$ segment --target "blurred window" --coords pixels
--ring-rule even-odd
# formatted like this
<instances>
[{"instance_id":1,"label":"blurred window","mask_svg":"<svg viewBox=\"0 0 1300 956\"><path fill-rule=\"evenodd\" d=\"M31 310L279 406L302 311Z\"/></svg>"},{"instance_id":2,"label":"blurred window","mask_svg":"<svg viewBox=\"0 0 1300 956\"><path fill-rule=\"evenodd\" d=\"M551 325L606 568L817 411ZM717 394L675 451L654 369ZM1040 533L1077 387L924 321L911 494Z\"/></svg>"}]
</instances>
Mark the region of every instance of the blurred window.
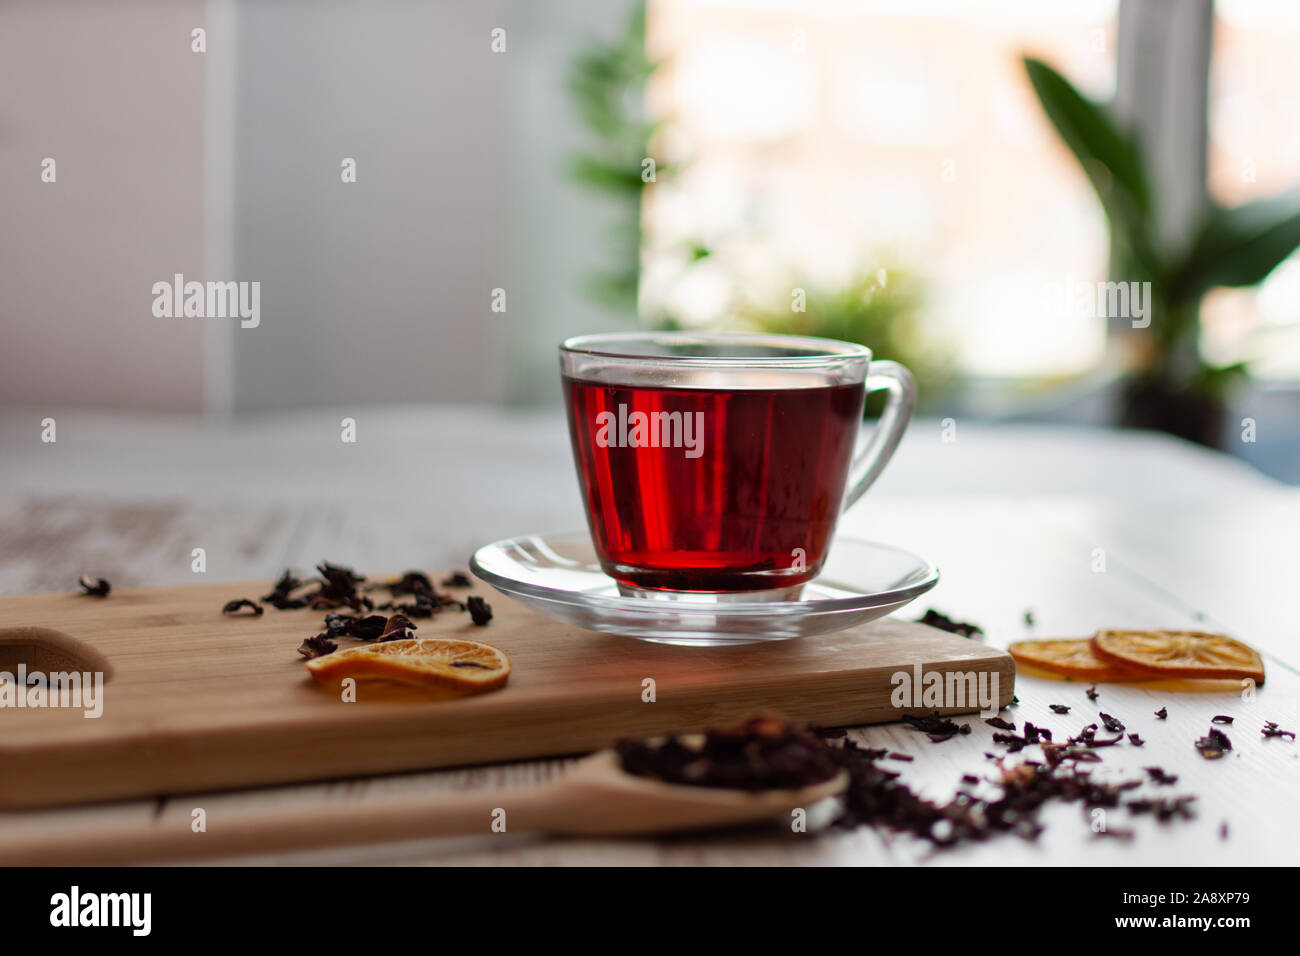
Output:
<instances>
[{"instance_id":1,"label":"blurred window","mask_svg":"<svg viewBox=\"0 0 1300 956\"><path fill-rule=\"evenodd\" d=\"M1300 3L1295 0L1217 0L1210 91L1209 181L1212 199L1227 206L1269 197L1300 183L1300 30ZM1255 289L1215 289L1206 297L1203 313L1203 349L1210 358L1223 363L1249 359L1255 376L1273 379L1300 379L1300 256L1298 252L1282 263Z\"/></svg>"},{"instance_id":2,"label":"blurred window","mask_svg":"<svg viewBox=\"0 0 1300 956\"><path fill-rule=\"evenodd\" d=\"M917 272L926 280L926 321L953 349L962 372L991 378L1042 378L1080 374L1096 367L1104 351L1105 321L1076 309L1070 285L1103 279L1108 242L1100 206L1073 157L1054 135L1025 77L1019 57L1029 52L1056 65L1089 96L1109 99L1115 87L1116 0L1079 0L1067 4L1020 0L987 4L937 0L651 0L647 17L650 57L663 61L649 88L649 111L665 124L655 154L685 164L647 194L641 311L691 325L717 322L745 301L789 308L792 281L807 281L832 290L888 268Z\"/></svg>"}]
</instances>

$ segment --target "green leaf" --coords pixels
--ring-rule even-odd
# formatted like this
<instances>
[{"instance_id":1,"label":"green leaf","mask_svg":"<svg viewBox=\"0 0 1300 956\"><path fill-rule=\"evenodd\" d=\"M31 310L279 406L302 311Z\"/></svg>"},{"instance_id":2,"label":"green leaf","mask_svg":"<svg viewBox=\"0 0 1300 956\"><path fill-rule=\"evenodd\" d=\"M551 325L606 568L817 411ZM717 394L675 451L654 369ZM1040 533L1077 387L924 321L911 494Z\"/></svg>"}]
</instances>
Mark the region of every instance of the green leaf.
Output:
<instances>
[{"instance_id":1,"label":"green leaf","mask_svg":"<svg viewBox=\"0 0 1300 956\"><path fill-rule=\"evenodd\" d=\"M1026 56L1023 60L1027 75L1045 113L1064 142L1077 158L1103 205L1111 224L1113 238L1148 274L1157 275L1159 267L1154 248L1150 189L1136 144L1117 125L1106 108L1082 96L1066 78L1042 61Z\"/></svg>"},{"instance_id":2,"label":"green leaf","mask_svg":"<svg viewBox=\"0 0 1300 956\"><path fill-rule=\"evenodd\" d=\"M1228 209L1214 206L1209 213L1203 227L1171 285L1171 290L1182 300L1198 297L1207 289L1217 286L1249 286L1261 281L1300 245L1300 187L1276 196Z\"/></svg>"},{"instance_id":3,"label":"green leaf","mask_svg":"<svg viewBox=\"0 0 1300 956\"><path fill-rule=\"evenodd\" d=\"M624 193L640 194L645 185L641 177L641 168L639 164L628 166L616 165L593 157L581 156L574 159L570 165L570 172L574 179L590 186L609 191Z\"/></svg>"}]
</instances>

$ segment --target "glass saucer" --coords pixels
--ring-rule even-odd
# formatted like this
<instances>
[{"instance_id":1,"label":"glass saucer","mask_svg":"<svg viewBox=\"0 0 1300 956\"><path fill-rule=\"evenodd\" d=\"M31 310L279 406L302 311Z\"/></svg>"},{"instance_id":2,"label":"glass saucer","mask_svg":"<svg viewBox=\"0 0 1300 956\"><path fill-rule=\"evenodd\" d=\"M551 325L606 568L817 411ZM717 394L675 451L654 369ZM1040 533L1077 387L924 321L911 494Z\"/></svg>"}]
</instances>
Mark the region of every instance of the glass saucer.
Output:
<instances>
[{"instance_id":1,"label":"glass saucer","mask_svg":"<svg viewBox=\"0 0 1300 956\"><path fill-rule=\"evenodd\" d=\"M551 618L583 628L660 643L711 646L782 640L835 631L874 620L902 607L933 587L940 577L937 567L915 555L891 546L848 538L835 539L821 575L804 585L799 599L755 599L745 594L716 595L672 593L654 597L624 595L618 584L601 570L587 531L522 536L485 545L475 553L470 566L474 574L506 595Z\"/></svg>"}]
</instances>

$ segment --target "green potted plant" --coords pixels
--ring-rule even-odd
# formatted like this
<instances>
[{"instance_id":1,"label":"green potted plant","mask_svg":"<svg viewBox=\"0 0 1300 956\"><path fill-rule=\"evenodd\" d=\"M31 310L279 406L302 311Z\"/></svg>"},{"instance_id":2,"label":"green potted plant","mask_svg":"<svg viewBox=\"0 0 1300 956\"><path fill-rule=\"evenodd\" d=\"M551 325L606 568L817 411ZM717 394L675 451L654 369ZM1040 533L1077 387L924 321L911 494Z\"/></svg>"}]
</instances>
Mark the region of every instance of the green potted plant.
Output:
<instances>
[{"instance_id":1,"label":"green potted plant","mask_svg":"<svg viewBox=\"0 0 1300 956\"><path fill-rule=\"evenodd\" d=\"M1151 188L1154 173L1145 165L1140 144L1118 123L1109 106L1084 98L1066 78L1042 61L1027 56L1023 61L1030 82L1049 120L1081 165L1102 204L1109 225L1111 276L1114 281L1150 282L1149 327L1129 333L1121 386L1120 425L1157 429L1212 446L1220 444L1226 399L1245 374L1243 363L1215 367L1204 360L1199 350L1200 301L1209 288L1251 286L1261 281L1300 244L1300 189L1228 209L1211 203L1186 242L1176 247L1158 242L1155 200Z\"/></svg>"}]
</instances>

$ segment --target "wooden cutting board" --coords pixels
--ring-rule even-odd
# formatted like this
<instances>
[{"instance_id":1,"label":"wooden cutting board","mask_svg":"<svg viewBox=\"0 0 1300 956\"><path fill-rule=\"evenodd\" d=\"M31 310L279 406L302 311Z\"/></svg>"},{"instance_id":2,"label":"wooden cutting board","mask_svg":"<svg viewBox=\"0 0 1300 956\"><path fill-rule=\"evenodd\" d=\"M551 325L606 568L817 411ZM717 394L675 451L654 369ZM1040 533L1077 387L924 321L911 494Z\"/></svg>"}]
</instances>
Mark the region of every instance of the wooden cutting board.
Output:
<instances>
[{"instance_id":1,"label":"wooden cutting board","mask_svg":"<svg viewBox=\"0 0 1300 956\"><path fill-rule=\"evenodd\" d=\"M997 673L1000 705L1011 702L1015 665L1006 653L929 627L890 618L837 633L783 642L712 648L663 646L586 631L550 621L477 583L472 591L488 598L496 617L481 629L455 608L419 623L418 636L465 636L498 645L513 659L513 673L505 689L475 697L434 701L406 688L362 683L355 703L310 679L295 648L318 631L325 612L267 610L263 617L224 617L219 610L228 599L264 595L270 587L264 582L111 592L108 598L55 594L0 598L0 671L16 673L21 661L29 671L111 670L103 691L103 716L87 719L81 709L0 708L0 807L18 808L418 769L590 751L622 737L723 726L765 710L826 727L885 722L936 708L900 710L891 705L891 675L901 671ZM973 705L938 709L949 714L977 710ZM649 679L655 700L644 700Z\"/></svg>"}]
</instances>

